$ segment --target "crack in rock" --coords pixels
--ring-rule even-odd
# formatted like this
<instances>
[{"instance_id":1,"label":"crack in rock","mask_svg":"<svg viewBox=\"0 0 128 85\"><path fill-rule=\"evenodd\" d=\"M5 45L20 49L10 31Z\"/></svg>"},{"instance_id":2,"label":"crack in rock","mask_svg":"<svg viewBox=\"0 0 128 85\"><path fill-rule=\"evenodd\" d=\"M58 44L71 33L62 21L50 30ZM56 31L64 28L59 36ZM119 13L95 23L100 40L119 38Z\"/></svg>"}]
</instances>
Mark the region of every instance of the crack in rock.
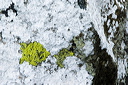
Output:
<instances>
[{"instance_id":1,"label":"crack in rock","mask_svg":"<svg viewBox=\"0 0 128 85\"><path fill-rule=\"evenodd\" d=\"M8 12L8 10L12 10L15 14L16 12L16 17L18 15L17 11L14 7L15 3L14 5L13 1L11 5L10 3L10 6L5 10L1 10L1 12L0 13L6 15L4 16L9 17Z\"/></svg>"}]
</instances>

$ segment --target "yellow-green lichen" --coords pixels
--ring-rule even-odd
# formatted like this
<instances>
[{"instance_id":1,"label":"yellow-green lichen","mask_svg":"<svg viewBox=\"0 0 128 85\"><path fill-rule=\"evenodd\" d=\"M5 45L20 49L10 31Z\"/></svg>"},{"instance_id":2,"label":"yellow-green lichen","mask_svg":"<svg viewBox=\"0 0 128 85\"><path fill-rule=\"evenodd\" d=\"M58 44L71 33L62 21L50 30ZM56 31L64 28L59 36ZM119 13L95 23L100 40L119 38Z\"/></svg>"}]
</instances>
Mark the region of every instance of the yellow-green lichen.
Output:
<instances>
[{"instance_id":1,"label":"yellow-green lichen","mask_svg":"<svg viewBox=\"0 0 128 85\"><path fill-rule=\"evenodd\" d=\"M35 41L35 42L30 43L28 44L24 43L20 43L21 47L20 50L22 50L22 58L20 58L20 62L19 63L21 64L25 61L34 66L36 66L41 63L41 62L46 60L46 59L50 54L51 53L47 51L43 46L43 45Z\"/></svg>"},{"instance_id":2,"label":"yellow-green lichen","mask_svg":"<svg viewBox=\"0 0 128 85\"><path fill-rule=\"evenodd\" d=\"M56 62L59 67L63 68L64 67L63 62L66 58L66 57L71 56L75 55L74 54L73 52L68 50L69 49L63 48L65 49L59 50L61 51L57 54L53 56L57 59L57 62Z\"/></svg>"}]
</instances>

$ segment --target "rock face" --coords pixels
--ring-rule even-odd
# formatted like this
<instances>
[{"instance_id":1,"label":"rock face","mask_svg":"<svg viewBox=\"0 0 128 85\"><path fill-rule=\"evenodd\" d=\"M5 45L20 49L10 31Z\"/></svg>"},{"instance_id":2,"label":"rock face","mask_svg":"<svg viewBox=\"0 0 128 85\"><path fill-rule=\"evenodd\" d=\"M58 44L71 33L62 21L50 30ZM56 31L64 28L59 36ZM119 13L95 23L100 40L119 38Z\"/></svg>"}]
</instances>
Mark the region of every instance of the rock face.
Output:
<instances>
[{"instance_id":1,"label":"rock face","mask_svg":"<svg viewBox=\"0 0 128 85\"><path fill-rule=\"evenodd\" d=\"M0 85L43 85L62 85L60 84L70 85L128 85L128 0L10 0L0 0L0 17L0 67L3 67L0 70ZM20 59L22 60L21 64L25 60L34 66L26 65L29 63L24 63L19 65L20 56L23 56L16 51L20 49L19 44L21 42L29 42L30 41L37 41L44 45L49 52L43 51L38 50L36 47L41 47L34 44L35 50L31 44L29 48L22 49L25 53L24 58ZM29 58L30 54L28 54L28 50L32 54L32 58ZM43 62L42 61L42 57L44 57ZM58 68L59 65L62 69ZM34 49L32 51L29 49ZM51 55L48 57L49 53ZM42 56L39 58L40 54ZM69 58L68 56L73 56ZM24 47L26 44L24 43ZM35 59L36 61L32 61ZM37 59L34 58L37 57Z\"/></svg>"}]
</instances>

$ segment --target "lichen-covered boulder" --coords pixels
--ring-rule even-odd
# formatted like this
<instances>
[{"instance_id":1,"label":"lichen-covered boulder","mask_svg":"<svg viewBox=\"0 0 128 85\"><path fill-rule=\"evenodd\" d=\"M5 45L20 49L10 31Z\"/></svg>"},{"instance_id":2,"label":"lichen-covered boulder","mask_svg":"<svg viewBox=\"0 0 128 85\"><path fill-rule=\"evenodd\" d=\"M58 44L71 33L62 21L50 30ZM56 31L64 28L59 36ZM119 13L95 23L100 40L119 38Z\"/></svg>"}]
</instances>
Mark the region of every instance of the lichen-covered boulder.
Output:
<instances>
[{"instance_id":1,"label":"lichen-covered boulder","mask_svg":"<svg viewBox=\"0 0 128 85\"><path fill-rule=\"evenodd\" d=\"M47 51L43 46L43 45L35 41L35 42L30 43L28 44L24 43L20 43L21 47L20 50L21 48L22 54L22 58L20 58L20 62L19 63L21 64L25 61L34 66L36 66L41 63L41 62L46 60L46 59L50 54L51 53Z\"/></svg>"}]
</instances>

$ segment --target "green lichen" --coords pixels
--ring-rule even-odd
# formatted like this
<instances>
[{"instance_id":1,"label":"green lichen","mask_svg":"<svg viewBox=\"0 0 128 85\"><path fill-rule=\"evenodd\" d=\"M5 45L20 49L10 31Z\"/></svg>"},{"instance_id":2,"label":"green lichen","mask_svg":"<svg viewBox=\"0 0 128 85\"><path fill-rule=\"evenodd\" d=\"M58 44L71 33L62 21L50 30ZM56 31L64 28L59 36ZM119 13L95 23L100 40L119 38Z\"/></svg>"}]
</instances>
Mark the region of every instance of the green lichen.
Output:
<instances>
[{"instance_id":1,"label":"green lichen","mask_svg":"<svg viewBox=\"0 0 128 85\"><path fill-rule=\"evenodd\" d=\"M74 54L75 52L75 56L76 56L82 60L84 60L86 56L84 52L83 46L84 47L85 46L85 42L83 41L85 41L84 34L81 32L78 36L72 37L74 38L70 41L71 45L70 44L69 48Z\"/></svg>"},{"instance_id":2,"label":"green lichen","mask_svg":"<svg viewBox=\"0 0 128 85\"><path fill-rule=\"evenodd\" d=\"M61 51L57 54L53 56L57 59L57 62L56 62L59 67L63 68L64 67L63 62L66 58L66 57L71 56L75 55L74 54L73 52L68 50L69 49L63 48L65 49L59 50Z\"/></svg>"},{"instance_id":3,"label":"green lichen","mask_svg":"<svg viewBox=\"0 0 128 85\"><path fill-rule=\"evenodd\" d=\"M20 62L19 63L21 64L25 61L34 66L36 66L41 63L41 62L46 60L46 59L50 54L51 53L47 51L43 46L43 45L35 41L35 42L30 43L28 44L24 43L20 43L21 47L20 50L21 48L22 54L22 58L20 58Z\"/></svg>"},{"instance_id":4,"label":"green lichen","mask_svg":"<svg viewBox=\"0 0 128 85\"><path fill-rule=\"evenodd\" d=\"M79 50L83 48L85 45L84 40L82 35L82 37L80 36L76 36L78 37L74 37L73 40L76 45L77 49L79 49Z\"/></svg>"}]
</instances>

